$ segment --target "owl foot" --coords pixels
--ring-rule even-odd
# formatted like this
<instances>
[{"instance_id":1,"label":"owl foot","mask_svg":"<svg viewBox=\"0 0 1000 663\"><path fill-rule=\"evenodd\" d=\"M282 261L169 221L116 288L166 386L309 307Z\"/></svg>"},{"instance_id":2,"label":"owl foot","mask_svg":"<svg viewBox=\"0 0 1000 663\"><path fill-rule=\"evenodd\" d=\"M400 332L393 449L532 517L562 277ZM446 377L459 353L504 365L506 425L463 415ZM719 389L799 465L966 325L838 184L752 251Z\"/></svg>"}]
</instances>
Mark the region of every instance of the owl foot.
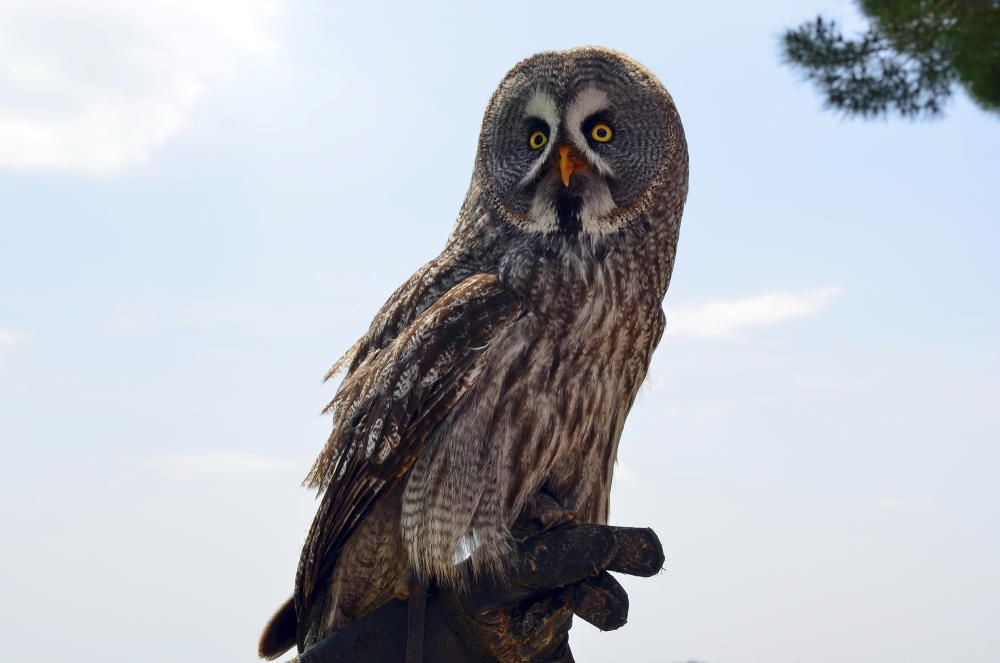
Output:
<instances>
[{"instance_id":1,"label":"owl foot","mask_svg":"<svg viewBox=\"0 0 1000 663\"><path fill-rule=\"evenodd\" d=\"M578 514L574 511L560 508L555 509L538 514L535 517L542 526L542 531L546 531L564 523L576 522L578 518Z\"/></svg>"},{"instance_id":2,"label":"owl foot","mask_svg":"<svg viewBox=\"0 0 1000 663\"><path fill-rule=\"evenodd\" d=\"M529 527L533 534L545 532L562 524L576 522L579 515L574 511L565 508L547 493L542 492L536 494L530 501L521 516L520 522L530 521L540 527Z\"/></svg>"},{"instance_id":3,"label":"owl foot","mask_svg":"<svg viewBox=\"0 0 1000 663\"><path fill-rule=\"evenodd\" d=\"M406 600L409 598L411 591L411 582L407 575L402 575L393 586L393 594L395 598L402 600Z\"/></svg>"}]
</instances>

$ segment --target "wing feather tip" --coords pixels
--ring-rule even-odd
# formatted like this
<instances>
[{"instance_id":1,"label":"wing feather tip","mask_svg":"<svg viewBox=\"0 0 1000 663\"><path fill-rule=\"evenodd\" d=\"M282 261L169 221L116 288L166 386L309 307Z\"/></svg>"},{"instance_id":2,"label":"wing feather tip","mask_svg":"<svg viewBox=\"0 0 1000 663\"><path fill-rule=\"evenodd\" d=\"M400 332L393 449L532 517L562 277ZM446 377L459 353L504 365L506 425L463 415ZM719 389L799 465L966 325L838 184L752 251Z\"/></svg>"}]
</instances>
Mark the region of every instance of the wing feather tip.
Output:
<instances>
[{"instance_id":1,"label":"wing feather tip","mask_svg":"<svg viewBox=\"0 0 1000 663\"><path fill-rule=\"evenodd\" d=\"M264 628L258 646L258 657L268 660L274 660L296 645L297 619L294 598L289 598L273 615Z\"/></svg>"},{"instance_id":2,"label":"wing feather tip","mask_svg":"<svg viewBox=\"0 0 1000 663\"><path fill-rule=\"evenodd\" d=\"M326 382L339 373L347 368L353 361L361 347L364 337L357 340L327 371L324 375L323 381Z\"/></svg>"}]
</instances>

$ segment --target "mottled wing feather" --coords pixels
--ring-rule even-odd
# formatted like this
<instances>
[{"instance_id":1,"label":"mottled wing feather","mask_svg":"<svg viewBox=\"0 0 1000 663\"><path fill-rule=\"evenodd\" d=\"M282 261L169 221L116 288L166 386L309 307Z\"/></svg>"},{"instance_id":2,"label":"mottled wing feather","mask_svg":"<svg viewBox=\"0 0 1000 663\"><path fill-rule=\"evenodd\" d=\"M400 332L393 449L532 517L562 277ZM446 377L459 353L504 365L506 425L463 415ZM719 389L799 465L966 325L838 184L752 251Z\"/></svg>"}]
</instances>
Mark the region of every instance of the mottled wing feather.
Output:
<instances>
[{"instance_id":1,"label":"mottled wing feather","mask_svg":"<svg viewBox=\"0 0 1000 663\"><path fill-rule=\"evenodd\" d=\"M345 369L350 375L373 353L385 347L431 305L450 289L463 280L479 271L464 261L453 251L446 250L439 256L427 263L417 271L392 294L375 316L369 329L326 373L325 380Z\"/></svg>"},{"instance_id":2,"label":"mottled wing feather","mask_svg":"<svg viewBox=\"0 0 1000 663\"><path fill-rule=\"evenodd\" d=\"M298 615L300 643L313 620L321 619L325 610L327 585L341 547L380 495L395 485L410 469L430 435L478 377L489 342L521 312L520 305L514 295L501 286L496 276L479 274L465 279L423 312L388 345L367 355L343 382L332 404L335 425L327 444L307 478L307 483L323 491L322 500L304 546L296 580L295 602Z\"/></svg>"}]
</instances>

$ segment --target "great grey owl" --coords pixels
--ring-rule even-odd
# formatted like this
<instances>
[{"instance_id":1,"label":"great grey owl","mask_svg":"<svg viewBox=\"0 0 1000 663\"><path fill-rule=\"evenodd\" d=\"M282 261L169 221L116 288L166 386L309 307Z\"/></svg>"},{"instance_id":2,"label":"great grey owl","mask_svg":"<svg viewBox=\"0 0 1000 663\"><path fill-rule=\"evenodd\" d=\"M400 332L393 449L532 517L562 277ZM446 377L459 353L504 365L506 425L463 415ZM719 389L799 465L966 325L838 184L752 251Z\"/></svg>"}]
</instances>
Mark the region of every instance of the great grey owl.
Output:
<instances>
[{"instance_id":1,"label":"great grey owl","mask_svg":"<svg viewBox=\"0 0 1000 663\"><path fill-rule=\"evenodd\" d=\"M616 452L623 425L665 325L661 304L670 279L688 180L688 154L681 122L669 93L650 71L623 54L603 48L587 47L535 55L515 65L499 84L485 111L471 184L445 249L404 283L380 309L367 332L329 372L347 371L331 405L334 429L306 480L322 497L300 558L293 597L265 629L259 653L272 659L296 643L302 649L386 602L410 576L461 585L470 573L503 573L511 542L510 526L521 515L555 509L587 522L605 523Z\"/></svg>"}]
</instances>

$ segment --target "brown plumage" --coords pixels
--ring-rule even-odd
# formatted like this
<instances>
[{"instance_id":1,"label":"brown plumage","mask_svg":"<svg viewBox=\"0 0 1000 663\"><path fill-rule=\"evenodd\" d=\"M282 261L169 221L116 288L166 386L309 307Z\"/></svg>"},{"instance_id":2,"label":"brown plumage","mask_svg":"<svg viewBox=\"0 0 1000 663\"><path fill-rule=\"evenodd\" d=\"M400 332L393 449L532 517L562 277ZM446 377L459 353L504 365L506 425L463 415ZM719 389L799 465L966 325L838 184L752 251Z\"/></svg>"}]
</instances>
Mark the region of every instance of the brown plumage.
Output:
<instances>
[{"instance_id":1,"label":"brown plumage","mask_svg":"<svg viewBox=\"0 0 1000 663\"><path fill-rule=\"evenodd\" d=\"M510 546L510 525L524 512L547 500L585 521L606 522L615 455L624 422L665 326L661 303L669 282L687 186L687 152L680 121L670 96L653 75L626 56L605 49L589 48L536 55L513 67L487 106L472 183L445 251L406 281L379 311L369 330L331 370L348 371L332 403L334 430L306 481L323 494L300 560L294 597L266 628L260 654L273 658L296 642L301 649L384 603L410 574L460 586L470 573L502 573Z\"/></svg>"}]
</instances>

